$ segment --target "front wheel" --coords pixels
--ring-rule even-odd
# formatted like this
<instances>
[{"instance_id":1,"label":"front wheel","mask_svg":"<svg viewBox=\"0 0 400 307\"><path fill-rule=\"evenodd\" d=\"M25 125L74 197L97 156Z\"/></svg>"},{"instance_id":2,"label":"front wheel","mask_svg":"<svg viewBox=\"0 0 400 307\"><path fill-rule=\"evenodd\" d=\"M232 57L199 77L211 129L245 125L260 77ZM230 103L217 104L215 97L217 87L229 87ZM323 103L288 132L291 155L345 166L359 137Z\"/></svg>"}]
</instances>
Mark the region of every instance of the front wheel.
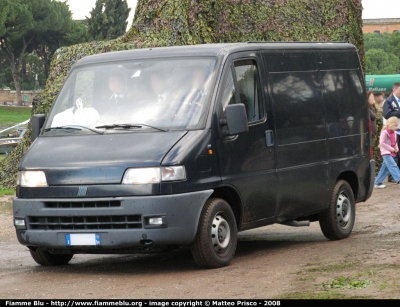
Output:
<instances>
[{"instance_id":1,"label":"front wheel","mask_svg":"<svg viewBox=\"0 0 400 307\"><path fill-rule=\"evenodd\" d=\"M41 265L46 266L66 265L72 258L74 254L52 254L45 250L41 248L30 248L30 253L35 262L36 262Z\"/></svg>"},{"instance_id":2,"label":"front wheel","mask_svg":"<svg viewBox=\"0 0 400 307\"><path fill-rule=\"evenodd\" d=\"M356 210L355 207L355 200L353 192L349 184L345 180L341 180L336 183L333 192L329 209L320 214L319 221L321 229L325 237L331 240L338 240L346 238L350 235L354 226Z\"/></svg>"},{"instance_id":3,"label":"front wheel","mask_svg":"<svg viewBox=\"0 0 400 307\"><path fill-rule=\"evenodd\" d=\"M213 199L211 198L206 203L201 214L197 234L195 239L191 246L191 250L194 260L200 267L207 268L215 268L227 266L233 258L236 250L237 242L237 229L236 220L232 210L226 201L217 198Z\"/></svg>"}]
</instances>

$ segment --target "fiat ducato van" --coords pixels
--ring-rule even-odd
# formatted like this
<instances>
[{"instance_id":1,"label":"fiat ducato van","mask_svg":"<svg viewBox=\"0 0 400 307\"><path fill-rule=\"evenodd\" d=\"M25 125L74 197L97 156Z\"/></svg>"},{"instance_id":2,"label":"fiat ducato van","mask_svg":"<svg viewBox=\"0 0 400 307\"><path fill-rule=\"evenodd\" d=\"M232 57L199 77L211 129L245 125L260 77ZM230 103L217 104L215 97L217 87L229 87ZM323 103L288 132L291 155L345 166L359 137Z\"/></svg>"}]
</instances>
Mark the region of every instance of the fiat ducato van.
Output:
<instances>
[{"instance_id":1,"label":"fiat ducato van","mask_svg":"<svg viewBox=\"0 0 400 307\"><path fill-rule=\"evenodd\" d=\"M351 234L355 221L357 203L364 202L371 196L374 180L374 161L371 154L371 129L363 73L355 46L348 43L280 43L249 42L156 48L106 53L81 58L72 68L49 113L32 115L32 143L19 165L16 196L13 202L13 215L17 238L22 245L27 246L34 260L41 265L66 265L75 254L111 254L160 252L190 245L194 260L199 267L214 268L228 265L235 255L238 232L278 223L291 226L306 226L317 221L324 236L330 240L345 239Z\"/></svg>"}]
</instances>

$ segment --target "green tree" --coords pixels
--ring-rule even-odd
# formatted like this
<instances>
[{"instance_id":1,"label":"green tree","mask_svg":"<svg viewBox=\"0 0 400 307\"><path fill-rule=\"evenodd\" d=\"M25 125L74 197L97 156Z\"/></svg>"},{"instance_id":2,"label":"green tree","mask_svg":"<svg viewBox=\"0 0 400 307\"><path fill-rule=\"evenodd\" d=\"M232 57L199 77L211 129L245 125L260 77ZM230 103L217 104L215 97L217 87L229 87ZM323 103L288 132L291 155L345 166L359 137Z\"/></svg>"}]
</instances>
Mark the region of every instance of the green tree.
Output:
<instances>
[{"instance_id":1,"label":"green tree","mask_svg":"<svg viewBox=\"0 0 400 307\"><path fill-rule=\"evenodd\" d=\"M94 7L90 13L91 14L90 18L86 17L88 28L90 38L97 41L116 38L124 34L126 30L128 22L127 21L128 16L131 9L129 8L126 0L97 0Z\"/></svg>"},{"instance_id":2,"label":"green tree","mask_svg":"<svg viewBox=\"0 0 400 307\"><path fill-rule=\"evenodd\" d=\"M385 51L386 52L390 52L391 48L390 43L390 38L391 34L387 33L378 34L376 33L365 33L364 36L364 45L365 51L367 51L371 49L381 49Z\"/></svg>"},{"instance_id":3,"label":"green tree","mask_svg":"<svg viewBox=\"0 0 400 307\"><path fill-rule=\"evenodd\" d=\"M23 59L23 55L34 37L28 34L35 26L38 21L39 24L39 19L35 20L28 4L23 3L21 0L0 0L1 13L0 14L0 44L1 48L7 55L8 60L10 64L12 74L18 98L18 102L22 105L22 100L21 87L20 83Z\"/></svg>"},{"instance_id":4,"label":"green tree","mask_svg":"<svg viewBox=\"0 0 400 307\"><path fill-rule=\"evenodd\" d=\"M390 35L390 38L391 52L399 58L400 58L400 32L395 32Z\"/></svg>"},{"instance_id":5,"label":"green tree","mask_svg":"<svg viewBox=\"0 0 400 307\"><path fill-rule=\"evenodd\" d=\"M72 22L71 16L72 16L66 3L49 0L0 0L0 5L1 9L0 16L0 48L6 53L9 62L18 99L18 104L22 106L21 80L24 54L31 51L34 46L46 46L53 37L53 42L56 36L65 37L69 29L68 25ZM59 48L60 44L54 44L58 46L53 48L49 51Z\"/></svg>"},{"instance_id":6,"label":"green tree","mask_svg":"<svg viewBox=\"0 0 400 307\"><path fill-rule=\"evenodd\" d=\"M366 74L399 74L398 60L400 59L400 35L399 31L394 33L384 33L380 34L374 33L368 33L364 34L364 47L366 54Z\"/></svg>"},{"instance_id":7,"label":"green tree","mask_svg":"<svg viewBox=\"0 0 400 307\"><path fill-rule=\"evenodd\" d=\"M33 53L25 53L23 57L22 72L23 78L21 78L21 89L26 90L32 90L41 89L45 87L46 77L44 73L44 67L42 59ZM0 50L0 88L5 88L9 87L10 89L15 90L15 85L12 77L11 68L7 59L5 52Z\"/></svg>"},{"instance_id":8,"label":"green tree","mask_svg":"<svg viewBox=\"0 0 400 307\"><path fill-rule=\"evenodd\" d=\"M34 53L24 54L24 65L23 69L24 74L23 85L24 90L35 90L43 88L46 82L46 78L44 69L43 60Z\"/></svg>"},{"instance_id":9,"label":"green tree","mask_svg":"<svg viewBox=\"0 0 400 307\"><path fill-rule=\"evenodd\" d=\"M72 19L72 14L67 3L54 1L53 3L52 14L54 18L52 22L53 26L45 31L46 32L37 33L32 43L32 48L39 57L43 60L45 77L47 78L50 67L51 58L55 51L61 47L81 43L88 41L88 31L87 27L84 23L76 21Z\"/></svg>"},{"instance_id":10,"label":"green tree","mask_svg":"<svg viewBox=\"0 0 400 307\"><path fill-rule=\"evenodd\" d=\"M9 86L9 84L6 80L6 69L7 69L9 65L5 62L7 62L7 56L5 52L0 49L0 89L4 88Z\"/></svg>"},{"instance_id":11,"label":"green tree","mask_svg":"<svg viewBox=\"0 0 400 307\"><path fill-rule=\"evenodd\" d=\"M400 67L400 60L398 57L391 53L386 52L382 49L371 49L366 52L366 74L375 74L379 75L394 74L398 74Z\"/></svg>"}]
</instances>

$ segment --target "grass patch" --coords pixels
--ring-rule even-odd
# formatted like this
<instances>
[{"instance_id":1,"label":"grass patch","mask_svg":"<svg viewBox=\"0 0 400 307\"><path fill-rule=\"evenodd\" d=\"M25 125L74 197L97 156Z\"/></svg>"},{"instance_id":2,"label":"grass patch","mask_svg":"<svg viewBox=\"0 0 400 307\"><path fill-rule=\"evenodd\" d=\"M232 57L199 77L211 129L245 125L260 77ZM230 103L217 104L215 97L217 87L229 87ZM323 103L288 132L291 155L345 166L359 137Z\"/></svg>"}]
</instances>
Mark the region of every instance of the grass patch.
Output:
<instances>
[{"instance_id":1,"label":"grass patch","mask_svg":"<svg viewBox=\"0 0 400 307\"><path fill-rule=\"evenodd\" d=\"M3 154L0 154L0 162L5 159L7 155Z\"/></svg>"},{"instance_id":2,"label":"grass patch","mask_svg":"<svg viewBox=\"0 0 400 307\"><path fill-rule=\"evenodd\" d=\"M8 127L24 121L30 118L31 116L32 108L30 107L25 107L5 106L0 106L0 128L4 129Z\"/></svg>"},{"instance_id":3,"label":"grass patch","mask_svg":"<svg viewBox=\"0 0 400 307\"><path fill-rule=\"evenodd\" d=\"M315 280L316 277L312 275L308 275L306 276L302 277L301 276L300 281L310 281Z\"/></svg>"},{"instance_id":4,"label":"grass patch","mask_svg":"<svg viewBox=\"0 0 400 307\"><path fill-rule=\"evenodd\" d=\"M0 186L0 197L3 196L11 195L15 195L16 192L15 189L12 189L4 188Z\"/></svg>"},{"instance_id":5,"label":"grass patch","mask_svg":"<svg viewBox=\"0 0 400 307\"><path fill-rule=\"evenodd\" d=\"M334 273L342 272L342 276L336 278L328 282L323 283L319 283L317 291L307 290L303 292L297 292L285 294L282 298L291 299L370 299L375 297L365 296L352 296L348 294L340 293L337 291L355 291L372 287L372 284L380 290L395 293L400 293L400 283L397 278L392 278L400 273L400 264L395 263L385 264L380 264L369 266L358 272L348 277L344 276L346 271L349 272L354 271L355 268L360 269L360 263L356 261L351 263L346 263L315 267L315 264L309 264L311 268L296 273L299 277L301 282L306 282L315 281L317 277L330 276ZM387 274L387 278L382 281L381 277ZM385 271L389 271L389 276Z\"/></svg>"},{"instance_id":6,"label":"grass patch","mask_svg":"<svg viewBox=\"0 0 400 307\"><path fill-rule=\"evenodd\" d=\"M322 286L325 289L358 289L367 288L371 283L371 281L367 280L359 280L357 279L344 276L340 276L331 281L332 282L323 283Z\"/></svg>"},{"instance_id":7,"label":"grass patch","mask_svg":"<svg viewBox=\"0 0 400 307\"><path fill-rule=\"evenodd\" d=\"M309 272L330 272L341 271L346 270L355 266L358 263L346 263L342 264L337 264L313 268L306 270Z\"/></svg>"},{"instance_id":8,"label":"grass patch","mask_svg":"<svg viewBox=\"0 0 400 307\"><path fill-rule=\"evenodd\" d=\"M377 264L370 266L371 268L370 272L371 271L372 273L370 274L375 274L375 271L381 271L382 270L387 269L391 269L400 270L400 264L392 263L388 263L390 264ZM371 269L375 269L376 270L374 271Z\"/></svg>"}]
</instances>

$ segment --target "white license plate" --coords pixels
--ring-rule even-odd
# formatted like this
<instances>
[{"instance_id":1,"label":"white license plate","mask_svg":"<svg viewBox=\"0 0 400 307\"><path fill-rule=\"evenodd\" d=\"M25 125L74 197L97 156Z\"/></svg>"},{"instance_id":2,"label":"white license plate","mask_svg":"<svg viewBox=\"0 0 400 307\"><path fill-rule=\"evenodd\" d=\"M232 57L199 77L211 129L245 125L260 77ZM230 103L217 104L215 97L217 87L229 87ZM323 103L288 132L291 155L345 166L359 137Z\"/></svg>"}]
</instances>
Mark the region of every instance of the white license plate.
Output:
<instances>
[{"instance_id":1,"label":"white license plate","mask_svg":"<svg viewBox=\"0 0 400 307\"><path fill-rule=\"evenodd\" d=\"M100 234L98 233L93 233L89 234L66 234L66 245L69 246L99 246L100 244Z\"/></svg>"}]
</instances>

